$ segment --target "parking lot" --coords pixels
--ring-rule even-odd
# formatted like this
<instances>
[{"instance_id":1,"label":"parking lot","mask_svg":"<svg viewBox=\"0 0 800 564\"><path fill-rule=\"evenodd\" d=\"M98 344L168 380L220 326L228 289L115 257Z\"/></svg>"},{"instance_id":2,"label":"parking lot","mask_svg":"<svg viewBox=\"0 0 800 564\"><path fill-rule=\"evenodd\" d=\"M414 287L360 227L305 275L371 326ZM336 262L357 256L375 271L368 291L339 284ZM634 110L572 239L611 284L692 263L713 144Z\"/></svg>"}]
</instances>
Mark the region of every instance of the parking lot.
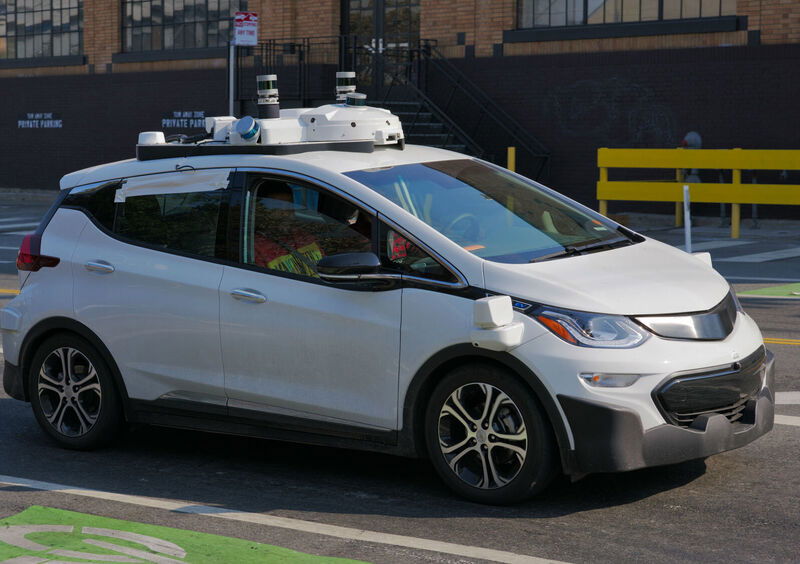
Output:
<instances>
[{"instance_id":1,"label":"parking lot","mask_svg":"<svg viewBox=\"0 0 800 564\"><path fill-rule=\"evenodd\" d=\"M566 562L681 561L792 562L800 551L800 299L741 294L743 307L758 323L777 361L778 418L773 432L746 447L698 461L613 475L592 475L574 483L560 481L538 499L511 507L487 507L460 500L447 490L426 462L366 453L151 427L132 428L116 446L96 452L73 452L55 447L38 428L28 405L0 395L0 520L34 506L44 506L123 520L221 535L321 555L380 562L562 561ZM710 250L716 266L741 292L800 281L800 240L793 230L783 234L745 229L737 245L713 229L697 230L695 251ZM16 248L47 207L44 202L0 202L0 287L13 291ZM680 231L666 229L647 234L676 246L682 243Z\"/></svg>"}]
</instances>

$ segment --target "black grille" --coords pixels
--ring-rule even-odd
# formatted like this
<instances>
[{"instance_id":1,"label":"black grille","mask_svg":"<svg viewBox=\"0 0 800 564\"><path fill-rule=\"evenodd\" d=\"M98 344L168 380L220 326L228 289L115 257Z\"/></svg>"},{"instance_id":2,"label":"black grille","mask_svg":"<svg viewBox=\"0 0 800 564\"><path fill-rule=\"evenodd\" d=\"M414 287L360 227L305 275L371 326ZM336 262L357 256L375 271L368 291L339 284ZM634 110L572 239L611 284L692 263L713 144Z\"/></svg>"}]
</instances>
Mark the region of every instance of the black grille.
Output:
<instances>
[{"instance_id":1,"label":"black grille","mask_svg":"<svg viewBox=\"0 0 800 564\"><path fill-rule=\"evenodd\" d=\"M700 415L722 414L731 422L742 421L747 413L748 402L755 397L761 386L766 354L763 346L741 361L728 366L710 371L683 374L667 381L654 392L655 402L669 423L683 427L690 427Z\"/></svg>"}]
</instances>

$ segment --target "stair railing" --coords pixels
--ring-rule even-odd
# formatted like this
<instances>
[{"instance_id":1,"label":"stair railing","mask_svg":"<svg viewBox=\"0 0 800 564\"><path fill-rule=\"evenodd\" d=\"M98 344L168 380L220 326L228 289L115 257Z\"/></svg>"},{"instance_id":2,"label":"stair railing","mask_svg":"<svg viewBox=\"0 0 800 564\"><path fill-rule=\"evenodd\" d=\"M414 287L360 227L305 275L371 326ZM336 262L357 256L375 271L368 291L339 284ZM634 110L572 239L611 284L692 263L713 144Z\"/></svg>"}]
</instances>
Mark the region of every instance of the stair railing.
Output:
<instances>
[{"instance_id":1,"label":"stair railing","mask_svg":"<svg viewBox=\"0 0 800 564\"><path fill-rule=\"evenodd\" d=\"M537 161L539 165L534 173L537 178L548 168L550 153L546 147L525 129L498 104L439 51L436 40L421 39L419 43L419 68L416 78L418 85L429 94L429 73L436 73L436 78L445 78L450 88L447 100L439 109L444 114L448 114L457 95L459 100L469 100L476 108L476 123L471 129L474 137L487 117L493 126L505 132L511 139L508 145L513 145L526 152Z\"/></svg>"}]
</instances>

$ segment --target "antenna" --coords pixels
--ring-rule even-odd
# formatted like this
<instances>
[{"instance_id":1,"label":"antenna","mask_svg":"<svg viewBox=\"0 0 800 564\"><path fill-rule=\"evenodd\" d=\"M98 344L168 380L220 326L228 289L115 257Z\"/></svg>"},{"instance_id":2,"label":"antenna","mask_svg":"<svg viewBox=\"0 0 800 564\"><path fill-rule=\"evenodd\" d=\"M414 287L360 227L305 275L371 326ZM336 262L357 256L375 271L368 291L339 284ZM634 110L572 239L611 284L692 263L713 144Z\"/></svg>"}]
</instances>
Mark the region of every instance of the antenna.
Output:
<instances>
[{"instance_id":1,"label":"antenna","mask_svg":"<svg viewBox=\"0 0 800 564\"><path fill-rule=\"evenodd\" d=\"M353 71L338 71L336 74L336 84L335 93L337 102L345 102L347 94L356 92L356 73Z\"/></svg>"},{"instance_id":2,"label":"antenna","mask_svg":"<svg viewBox=\"0 0 800 564\"><path fill-rule=\"evenodd\" d=\"M256 75L258 99L258 117L262 119L275 119L280 117L279 94L277 86L277 75L273 74L266 75Z\"/></svg>"}]
</instances>

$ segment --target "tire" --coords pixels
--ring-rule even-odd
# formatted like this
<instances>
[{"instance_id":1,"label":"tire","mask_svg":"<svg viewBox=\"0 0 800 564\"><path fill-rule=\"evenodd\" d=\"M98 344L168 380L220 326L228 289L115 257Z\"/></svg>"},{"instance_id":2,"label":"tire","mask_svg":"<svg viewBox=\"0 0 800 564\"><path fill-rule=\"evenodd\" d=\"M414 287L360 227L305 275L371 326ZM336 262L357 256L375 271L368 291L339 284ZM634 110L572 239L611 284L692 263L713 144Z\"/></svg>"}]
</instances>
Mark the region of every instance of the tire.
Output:
<instances>
[{"instance_id":1,"label":"tire","mask_svg":"<svg viewBox=\"0 0 800 564\"><path fill-rule=\"evenodd\" d=\"M29 394L34 414L42 429L60 445L69 449L84 450L95 449L109 444L119 432L123 418L121 402L115 386L110 368L96 349L86 340L74 334L64 333L47 338L39 347L34 355L28 371ZM65 385L65 366L69 368L67 375L70 385Z\"/></svg>"},{"instance_id":2,"label":"tire","mask_svg":"<svg viewBox=\"0 0 800 564\"><path fill-rule=\"evenodd\" d=\"M425 421L425 439L431 462L446 485L465 498L479 503L502 505L520 502L533 496L545 489L558 472L557 449L551 426L533 392L508 371L490 364L476 363L457 367L445 376L434 390L427 407Z\"/></svg>"}]
</instances>

